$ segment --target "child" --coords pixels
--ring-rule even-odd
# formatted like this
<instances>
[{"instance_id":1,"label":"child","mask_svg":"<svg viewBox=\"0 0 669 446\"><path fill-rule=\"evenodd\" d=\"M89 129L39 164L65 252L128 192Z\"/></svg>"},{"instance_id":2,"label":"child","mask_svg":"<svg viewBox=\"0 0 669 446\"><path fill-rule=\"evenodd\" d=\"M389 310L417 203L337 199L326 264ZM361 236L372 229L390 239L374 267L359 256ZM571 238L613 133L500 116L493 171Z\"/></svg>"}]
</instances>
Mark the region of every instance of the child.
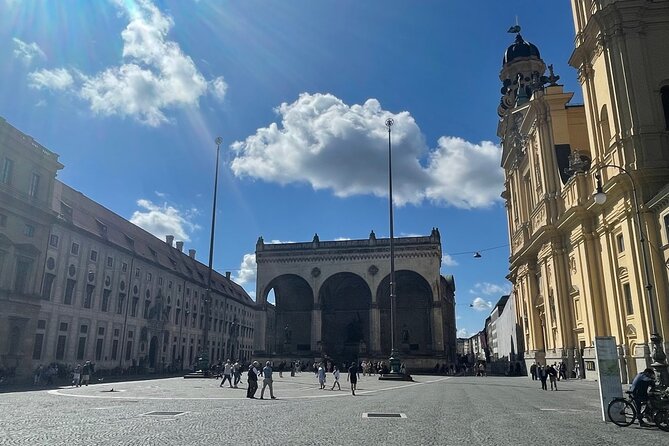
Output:
<instances>
[{"instance_id":1,"label":"child","mask_svg":"<svg viewBox=\"0 0 669 446\"><path fill-rule=\"evenodd\" d=\"M338 390L341 390L340 383L339 384L340 373L336 365L335 364L333 372L334 382L332 387L331 390L334 390L335 384L338 388Z\"/></svg>"}]
</instances>

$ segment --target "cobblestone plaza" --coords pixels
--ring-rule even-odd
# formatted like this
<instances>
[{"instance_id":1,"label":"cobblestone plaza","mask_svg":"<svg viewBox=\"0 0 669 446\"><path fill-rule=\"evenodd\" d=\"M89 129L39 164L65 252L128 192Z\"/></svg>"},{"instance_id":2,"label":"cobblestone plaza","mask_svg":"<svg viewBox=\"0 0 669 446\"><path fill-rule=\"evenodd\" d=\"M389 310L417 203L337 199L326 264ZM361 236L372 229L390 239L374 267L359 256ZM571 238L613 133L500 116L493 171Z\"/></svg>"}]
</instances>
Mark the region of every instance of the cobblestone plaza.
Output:
<instances>
[{"instance_id":1,"label":"cobblestone plaza","mask_svg":"<svg viewBox=\"0 0 669 446\"><path fill-rule=\"evenodd\" d=\"M326 390L319 390L316 378L310 373L302 373L295 377L276 378L273 384L277 400L247 400L245 384L236 389L218 387L218 380L174 378L134 382L104 383L84 387L5 393L0 398L0 445L102 445L106 444L147 445L225 444L318 445L366 444L403 445L460 445L553 444L590 445L635 444L666 441L666 433L653 428L621 428L601 421L596 383L588 381L561 381L557 392L541 391L538 384L526 378L417 376L414 383L394 383L371 377L361 377L356 396L352 396L342 376L342 391L330 391L331 377ZM368 413L401 413L406 417L380 418L365 418Z\"/></svg>"}]
</instances>

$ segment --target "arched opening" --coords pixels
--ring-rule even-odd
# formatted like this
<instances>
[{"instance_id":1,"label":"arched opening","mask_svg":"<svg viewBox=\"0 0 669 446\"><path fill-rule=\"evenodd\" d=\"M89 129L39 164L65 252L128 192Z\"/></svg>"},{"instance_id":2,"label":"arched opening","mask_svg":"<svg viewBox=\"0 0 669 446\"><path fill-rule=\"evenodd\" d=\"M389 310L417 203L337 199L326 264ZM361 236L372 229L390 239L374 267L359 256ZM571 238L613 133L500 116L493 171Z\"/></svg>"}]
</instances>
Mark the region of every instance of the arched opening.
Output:
<instances>
[{"instance_id":1,"label":"arched opening","mask_svg":"<svg viewBox=\"0 0 669 446\"><path fill-rule=\"evenodd\" d=\"M321 333L321 347L323 354L334 358L339 362L346 362L359 359L360 354L366 353L370 344L370 323L371 291L365 281L356 274L344 272L335 274L327 279L320 288L318 301L321 305L322 328Z\"/></svg>"},{"instance_id":2,"label":"arched opening","mask_svg":"<svg viewBox=\"0 0 669 446\"><path fill-rule=\"evenodd\" d=\"M158 345L158 340L157 336L153 336L150 341L149 350L149 368L153 369L154 368L156 367L157 351Z\"/></svg>"},{"instance_id":3,"label":"arched opening","mask_svg":"<svg viewBox=\"0 0 669 446\"><path fill-rule=\"evenodd\" d=\"M665 130L669 130L669 86L663 86L660 91L661 95L661 99L664 117L665 123Z\"/></svg>"},{"instance_id":4,"label":"arched opening","mask_svg":"<svg viewBox=\"0 0 669 446\"><path fill-rule=\"evenodd\" d=\"M265 291L265 300L272 291L274 295L276 308L276 316L274 342L276 352L286 354L308 354L311 350L311 333L313 302L313 292L311 286L300 276L290 274L277 277L270 282Z\"/></svg>"},{"instance_id":5,"label":"arched opening","mask_svg":"<svg viewBox=\"0 0 669 446\"><path fill-rule=\"evenodd\" d=\"M419 355L432 353L432 322L431 313L433 294L429 283L419 274L413 271L402 270L395 273L395 292L397 305L395 309L395 317L396 321L395 330L396 348L406 353ZM391 326L389 276L386 276L380 284L377 293L377 300L380 312L380 331L381 349L383 354L390 354L391 348Z\"/></svg>"}]
</instances>

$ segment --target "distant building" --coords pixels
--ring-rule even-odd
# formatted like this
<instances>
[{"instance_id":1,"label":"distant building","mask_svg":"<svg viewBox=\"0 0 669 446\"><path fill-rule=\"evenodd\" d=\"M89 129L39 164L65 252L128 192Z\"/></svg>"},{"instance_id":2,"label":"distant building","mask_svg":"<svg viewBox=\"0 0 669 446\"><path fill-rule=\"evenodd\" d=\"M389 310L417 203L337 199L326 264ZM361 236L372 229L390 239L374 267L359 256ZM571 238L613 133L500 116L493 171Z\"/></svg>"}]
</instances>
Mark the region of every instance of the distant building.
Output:
<instances>
[{"instance_id":1,"label":"distant building","mask_svg":"<svg viewBox=\"0 0 669 446\"><path fill-rule=\"evenodd\" d=\"M58 157L2 120L0 126L0 199L3 204L0 211L0 366L23 376L40 364L58 363L67 367L90 359L98 369L135 368L150 371L187 367L194 362L199 352L206 348L212 360L231 358L251 359L258 309L246 292L230 279L230 275L213 274L211 295L209 345L203 346L208 267L197 260L195 250L183 253L183 243L170 236L165 240L160 240L77 191L54 179L57 170L63 167L58 161Z\"/></svg>"},{"instance_id":2,"label":"distant building","mask_svg":"<svg viewBox=\"0 0 669 446\"><path fill-rule=\"evenodd\" d=\"M258 350L267 349L262 353L289 359L330 357L340 361L368 358L386 360L391 353L390 272L389 239L377 239L373 231L367 240L321 241L316 234L311 242L266 244L261 237L256 245L257 277L257 299L261 308L268 308L266 301L271 290L275 296L274 315L261 313L255 344ZM397 301L396 319L394 328L395 346L409 369L432 368L435 362L454 363L456 358L455 299L455 284L453 276L441 276L440 271L442 254L439 231L435 227L429 236L395 238L395 293Z\"/></svg>"}]
</instances>

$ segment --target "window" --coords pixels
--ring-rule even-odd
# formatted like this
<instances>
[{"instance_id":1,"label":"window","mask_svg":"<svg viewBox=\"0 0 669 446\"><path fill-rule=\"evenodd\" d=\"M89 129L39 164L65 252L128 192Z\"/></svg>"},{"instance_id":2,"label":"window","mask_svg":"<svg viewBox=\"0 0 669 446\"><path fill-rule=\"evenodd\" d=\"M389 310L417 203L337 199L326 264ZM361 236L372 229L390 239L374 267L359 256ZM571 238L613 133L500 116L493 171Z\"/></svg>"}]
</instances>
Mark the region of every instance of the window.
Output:
<instances>
[{"instance_id":1,"label":"window","mask_svg":"<svg viewBox=\"0 0 669 446\"><path fill-rule=\"evenodd\" d=\"M125 296L125 294L121 293L119 293L117 304L117 314L123 314L123 308Z\"/></svg>"},{"instance_id":2,"label":"window","mask_svg":"<svg viewBox=\"0 0 669 446\"><path fill-rule=\"evenodd\" d=\"M75 242L73 242L71 246L71 254L74 255L78 255L79 253L79 244Z\"/></svg>"},{"instance_id":3,"label":"window","mask_svg":"<svg viewBox=\"0 0 669 446\"><path fill-rule=\"evenodd\" d=\"M150 304L151 302L147 300L144 305L143 316L144 319L148 319L149 317L149 312Z\"/></svg>"},{"instance_id":4,"label":"window","mask_svg":"<svg viewBox=\"0 0 669 446\"><path fill-rule=\"evenodd\" d=\"M0 227L6 227L7 223L7 216L3 214L0 214Z\"/></svg>"},{"instance_id":5,"label":"window","mask_svg":"<svg viewBox=\"0 0 669 446\"><path fill-rule=\"evenodd\" d=\"M125 358L126 362L127 361L131 359L133 342L129 340L128 339L127 344Z\"/></svg>"},{"instance_id":6,"label":"window","mask_svg":"<svg viewBox=\"0 0 669 446\"><path fill-rule=\"evenodd\" d=\"M50 300L52 292L53 284L54 280L56 276L54 274L46 273L44 277L44 279L42 289L42 298L46 300Z\"/></svg>"},{"instance_id":7,"label":"window","mask_svg":"<svg viewBox=\"0 0 669 446\"><path fill-rule=\"evenodd\" d=\"M42 329L41 330L46 328L46 320L38 320L37 327L38 329Z\"/></svg>"},{"instance_id":8,"label":"window","mask_svg":"<svg viewBox=\"0 0 669 446\"><path fill-rule=\"evenodd\" d=\"M104 339L102 338L98 338L96 342L95 359L96 361L100 361L102 359L102 355Z\"/></svg>"},{"instance_id":9,"label":"window","mask_svg":"<svg viewBox=\"0 0 669 446\"><path fill-rule=\"evenodd\" d=\"M122 272L127 272L128 266L128 264L124 262L122 264Z\"/></svg>"},{"instance_id":10,"label":"window","mask_svg":"<svg viewBox=\"0 0 669 446\"><path fill-rule=\"evenodd\" d=\"M78 360L83 360L85 356L86 338L85 336L80 336L79 339L76 358Z\"/></svg>"},{"instance_id":11,"label":"window","mask_svg":"<svg viewBox=\"0 0 669 446\"><path fill-rule=\"evenodd\" d=\"M105 332L105 328L103 327L98 327L98 336L103 336Z\"/></svg>"},{"instance_id":12,"label":"window","mask_svg":"<svg viewBox=\"0 0 669 446\"><path fill-rule=\"evenodd\" d=\"M57 248L58 246L59 240L59 236L51 233L49 243L51 247Z\"/></svg>"},{"instance_id":13,"label":"window","mask_svg":"<svg viewBox=\"0 0 669 446\"><path fill-rule=\"evenodd\" d=\"M139 278L140 276L140 268L136 268L135 271L135 277Z\"/></svg>"},{"instance_id":14,"label":"window","mask_svg":"<svg viewBox=\"0 0 669 446\"><path fill-rule=\"evenodd\" d=\"M109 299L110 301L111 290L107 289L106 288L103 292L101 307L101 311L103 312L107 312L109 307Z\"/></svg>"},{"instance_id":15,"label":"window","mask_svg":"<svg viewBox=\"0 0 669 446\"><path fill-rule=\"evenodd\" d=\"M665 130L669 130L669 86L665 86L660 89L661 94L662 108L663 108L665 123Z\"/></svg>"},{"instance_id":16,"label":"window","mask_svg":"<svg viewBox=\"0 0 669 446\"><path fill-rule=\"evenodd\" d=\"M13 160L5 157L2 169L2 171L0 174L0 182L7 184L11 184L13 168L14 164Z\"/></svg>"},{"instance_id":17,"label":"window","mask_svg":"<svg viewBox=\"0 0 669 446\"><path fill-rule=\"evenodd\" d=\"M24 235L28 237L33 237L35 232L35 228L33 225L29 224L25 224L24 229Z\"/></svg>"},{"instance_id":18,"label":"window","mask_svg":"<svg viewBox=\"0 0 669 446\"><path fill-rule=\"evenodd\" d=\"M18 258L16 265L16 272L14 286L14 290L19 293L24 293L28 284L28 278L32 262L31 260L23 258Z\"/></svg>"},{"instance_id":19,"label":"window","mask_svg":"<svg viewBox=\"0 0 669 446\"><path fill-rule=\"evenodd\" d=\"M136 317L137 315L137 311L139 299L138 297L133 297L131 311L131 315L132 317Z\"/></svg>"},{"instance_id":20,"label":"window","mask_svg":"<svg viewBox=\"0 0 669 446\"><path fill-rule=\"evenodd\" d=\"M616 237L616 243L618 251L619 254L624 252L625 248L624 240L624 236L622 234L618 234Z\"/></svg>"},{"instance_id":21,"label":"window","mask_svg":"<svg viewBox=\"0 0 669 446\"><path fill-rule=\"evenodd\" d=\"M38 332L35 336L34 343L32 359L35 360L39 360L41 359L44 334Z\"/></svg>"},{"instance_id":22,"label":"window","mask_svg":"<svg viewBox=\"0 0 669 446\"><path fill-rule=\"evenodd\" d=\"M168 289L172 289L173 283L171 280L169 281L168 282Z\"/></svg>"},{"instance_id":23,"label":"window","mask_svg":"<svg viewBox=\"0 0 669 446\"><path fill-rule=\"evenodd\" d=\"M29 196L32 198L36 198L39 190L40 175L33 173L31 180L29 191Z\"/></svg>"},{"instance_id":24,"label":"window","mask_svg":"<svg viewBox=\"0 0 669 446\"><path fill-rule=\"evenodd\" d=\"M114 261L113 257L109 256L107 258L107 267L112 268L114 263Z\"/></svg>"},{"instance_id":25,"label":"window","mask_svg":"<svg viewBox=\"0 0 669 446\"><path fill-rule=\"evenodd\" d=\"M95 250L91 250L90 253L90 257L89 257L91 261L96 262L98 257L98 252Z\"/></svg>"},{"instance_id":26,"label":"window","mask_svg":"<svg viewBox=\"0 0 669 446\"><path fill-rule=\"evenodd\" d=\"M58 337L56 349L56 360L63 360L64 358L65 349L66 345L66 335L59 335Z\"/></svg>"},{"instance_id":27,"label":"window","mask_svg":"<svg viewBox=\"0 0 669 446\"><path fill-rule=\"evenodd\" d=\"M113 334L114 337L119 337L120 333L120 329L114 329Z\"/></svg>"},{"instance_id":28,"label":"window","mask_svg":"<svg viewBox=\"0 0 669 446\"><path fill-rule=\"evenodd\" d=\"M163 284L163 279L164 278L160 277L159 276L158 281L159 286L162 286Z\"/></svg>"},{"instance_id":29,"label":"window","mask_svg":"<svg viewBox=\"0 0 669 446\"><path fill-rule=\"evenodd\" d=\"M86 286L86 292L85 297L83 303L83 307L89 309L91 308L93 299L93 293L95 288L94 286L90 284Z\"/></svg>"},{"instance_id":30,"label":"window","mask_svg":"<svg viewBox=\"0 0 669 446\"><path fill-rule=\"evenodd\" d=\"M152 279L152 273L148 272L146 274L146 279L149 283Z\"/></svg>"},{"instance_id":31,"label":"window","mask_svg":"<svg viewBox=\"0 0 669 446\"><path fill-rule=\"evenodd\" d=\"M59 327L59 331L67 331L68 329L68 323L61 322Z\"/></svg>"},{"instance_id":32,"label":"window","mask_svg":"<svg viewBox=\"0 0 669 446\"><path fill-rule=\"evenodd\" d=\"M111 360L115 360L117 359L118 349L119 340L118 339L114 339L112 343Z\"/></svg>"},{"instance_id":33,"label":"window","mask_svg":"<svg viewBox=\"0 0 669 446\"><path fill-rule=\"evenodd\" d=\"M627 314L630 315L634 314L634 309L632 296L630 284L629 283L625 283L624 285L623 283L623 289Z\"/></svg>"},{"instance_id":34,"label":"window","mask_svg":"<svg viewBox=\"0 0 669 446\"><path fill-rule=\"evenodd\" d=\"M666 214L664 217L665 235L667 238L668 241L669 239L669 214Z\"/></svg>"},{"instance_id":35,"label":"window","mask_svg":"<svg viewBox=\"0 0 669 446\"><path fill-rule=\"evenodd\" d=\"M80 328L80 333L85 334L88 332L88 326L86 325L81 325Z\"/></svg>"}]
</instances>

